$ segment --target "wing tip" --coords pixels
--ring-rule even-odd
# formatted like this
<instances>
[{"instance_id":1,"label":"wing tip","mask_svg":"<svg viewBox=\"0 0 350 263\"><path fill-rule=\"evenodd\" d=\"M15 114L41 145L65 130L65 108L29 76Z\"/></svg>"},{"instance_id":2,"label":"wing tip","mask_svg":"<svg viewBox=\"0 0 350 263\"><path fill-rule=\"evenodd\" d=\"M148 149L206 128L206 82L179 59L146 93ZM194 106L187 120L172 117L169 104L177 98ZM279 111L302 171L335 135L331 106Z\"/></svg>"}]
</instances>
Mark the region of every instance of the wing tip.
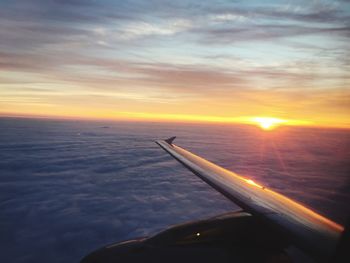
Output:
<instances>
[{"instance_id":1,"label":"wing tip","mask_svg":"<svg viewBox=\"0 0 350 263\"><path fill-rule=\"evenodd\" d=\"M172 145L173 142L176 138L176 136L172 136L174 137L171 137L167 139L163 140L170 145Z\"/></svg>"}]
</instances>

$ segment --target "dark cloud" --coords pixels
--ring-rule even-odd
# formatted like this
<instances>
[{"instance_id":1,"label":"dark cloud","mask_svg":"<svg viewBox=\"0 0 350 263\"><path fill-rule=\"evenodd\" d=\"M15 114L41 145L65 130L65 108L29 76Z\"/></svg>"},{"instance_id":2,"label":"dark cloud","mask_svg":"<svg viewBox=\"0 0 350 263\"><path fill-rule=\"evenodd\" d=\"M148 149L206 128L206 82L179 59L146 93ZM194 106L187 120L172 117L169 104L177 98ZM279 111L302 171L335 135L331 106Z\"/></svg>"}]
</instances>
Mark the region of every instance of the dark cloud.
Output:
<instances>
[{"instance_id":1,"label":"dark cloud","mask_svg":"<svg viewBox=\"0 0 350 263\"><path fill-rule=\"evenodd\" d=\"M238 3L225 4L221 2L217 4L205 2L201 4L191 1L180 3L156 1L119 1L111 3L106 3L99 1L27 1L23 5L11 4L4 4L0 11L2 25L0 33L3 45L20 44L28 48L32 46L39 47L43 44L54 42L63 43L78 41L83 43L90 42L93 37L91 30L95 27L106 26L113 24L117 26L123 23L151 21L156 24L170 18L188 19L195 23L194 29L188 29L188 33L195 35L199 31L202 39L207 39L210 43L216 36L218 43L223 38L222 42L231 41L271 39L275 38L317 33L324 34L335 31L349 38L349 29L345 21L349 21L349 14L340 8L314 5L302 6L305 10L296 12L290 7L250 7L243 8ZM215 15L239 16L254 22L247 25L228 25L217 28L207 24L208 20ZM267 24L261 20L268 20L276 24ZM318 23L317 27L313 25L307 25L307 23ZM286 25L280 23L300 23ZM232 35L229 39L227 35Z\"/></svg>"},{"instance_id":2,"label":"dark cloud","mask_svg":"<svg viewBox=\"0 0 350 263\"><path fill-rule=\"evenodd\" d=\"M242 5L212 5L208 7L207 12L213 14L239 15L256 20L267 19L273 20L278 23L282 21L285 22L289 21L302 22L316 22L324 25L330 22L341 22L342 24L346 21L348 21L349 15L347 8L338 3L332 2L313 1L306 3L302 2L286 3L276 3L272 5L264 4L259 4L242 7Z\"/></svg>"},{"instance_id":3,"label":"dark cloud","mask_svg":"<svg viewBox=\"0 0 350 263\"><path fill-rule=\"evenodd\" d=\"M203 36L199 38L206 43L217 44L232 44L237 42L248 41L274 40L274 39L295 37L299 36L312 35L322 34L323 35L330 35L335 34L346 37L350 37L350 27L329 27L325 28L315 27L309 27L301 25L283 25L267 24L265 25L256 25L244 27L221 28L215 29L206 29L200 30L197 32Z\"/></svg>"}]
</instances>

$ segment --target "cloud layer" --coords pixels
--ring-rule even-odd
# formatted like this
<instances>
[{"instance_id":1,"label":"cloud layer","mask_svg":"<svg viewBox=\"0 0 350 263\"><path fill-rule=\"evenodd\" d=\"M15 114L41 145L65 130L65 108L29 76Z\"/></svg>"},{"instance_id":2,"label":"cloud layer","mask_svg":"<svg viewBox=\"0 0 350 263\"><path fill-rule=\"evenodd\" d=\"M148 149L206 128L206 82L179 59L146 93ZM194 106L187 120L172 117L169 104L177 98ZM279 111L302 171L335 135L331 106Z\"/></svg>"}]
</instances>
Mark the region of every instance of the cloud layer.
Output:
<instances>
[{"instance_id":1,"label":"cloud layer","mask_svg":"<svg viewBox=\"0 0 350 263\"><path fill-rule=\"evenodd\" d=\"M243 104L241 111L229 111L230 116L245 115L248 107L255 107L255 112L290 112L293 118L302 117L292 103L286 104L283 98L292 93L302 97L326 92L331 100L318 102L315 98L314 114L309 114L310 109L306 106L303 110L308 118L320 119L324 111L336 109L335 116L344 124L349 124L346 118L350 107L338 107L336 93L349 98L349 54L348 50L349 34L350 5L345 1L311 1L307 3L300 1L269 1L263 4L259 1L182 1L178 3L171 1L51 1L29 0L24 3L3 0L0 4L0 112L5 113L49 113L65 115L73 107L78 114L88 109L78 101L92 102L87 97L101 95L100 99L95 101L102 112L115 111L155 112L161 108L164 113L175 114L180 107L181 114L198 114L185 103L205 103L209 100L225 103L224 99L231 98L231 104ZM276 105L272 102L268 110L264 106L264 100L277 91L282 94ZM260 89L267 92L254 106L245 99L256 94ZM227 111L207 110L204 115L225 115ZM162 108L156 100L162 103L175 105ZM110 106L105 97L114 98ZM324 120L332 119L325 115ZM331 107L324 106L331 103Z\"/></svg>"},{"instance_id":2,"label":"cloud layer","mask_svg":"<svg viewBox=\"0 0 350 263\"><path fill-rule=\"evenodd\" d=\"M172 135L178 135L178 144L220 165L250 178L309 206L336 221L344 223L349 212L348 200L349 196L349 137L347 132L339 130L284 128L266 133L252 127L240 126L217 126L138 123L119 123L7 119L0 118L0 233L1 257L4 262L78 262L84 255L101 246L126 239L153 234L173 224L209 217L238 208L170 157L155 144L154 140Z\"/></svg>"}]
</instances>

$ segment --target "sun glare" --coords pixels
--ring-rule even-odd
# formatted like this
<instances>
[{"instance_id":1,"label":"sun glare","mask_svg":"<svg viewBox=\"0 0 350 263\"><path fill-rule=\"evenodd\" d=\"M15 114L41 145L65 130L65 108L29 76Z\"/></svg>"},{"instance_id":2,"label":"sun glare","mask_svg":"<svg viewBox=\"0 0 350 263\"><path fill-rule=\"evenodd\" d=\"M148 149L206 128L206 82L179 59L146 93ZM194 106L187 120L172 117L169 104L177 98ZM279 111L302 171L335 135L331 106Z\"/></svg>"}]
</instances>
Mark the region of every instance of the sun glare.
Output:
<instances>
[{"instance_id":1,"label":"sun glare","mask_svg":"<svg viewBox=\"0 0 350 263\"><path fill-rule=\"evenodd\" d=\"M256 117L251 120L261 128L261 129L266 130L271 130L277 127L281 124L286 122L286 120L278 119L279 118L263 117Z\"/></svg>"},{"instance_id":2,"label":"sun glare","mask_svg":"<svg viewBox=\"0 0 350 263\"><path fill-rule=\"evenodd\" d=\"M256 186L260 188L264 188L264 187L258 184L252 180L250 179L245 179L245 181L249 184Z\"/></svg>"}]
</instances>

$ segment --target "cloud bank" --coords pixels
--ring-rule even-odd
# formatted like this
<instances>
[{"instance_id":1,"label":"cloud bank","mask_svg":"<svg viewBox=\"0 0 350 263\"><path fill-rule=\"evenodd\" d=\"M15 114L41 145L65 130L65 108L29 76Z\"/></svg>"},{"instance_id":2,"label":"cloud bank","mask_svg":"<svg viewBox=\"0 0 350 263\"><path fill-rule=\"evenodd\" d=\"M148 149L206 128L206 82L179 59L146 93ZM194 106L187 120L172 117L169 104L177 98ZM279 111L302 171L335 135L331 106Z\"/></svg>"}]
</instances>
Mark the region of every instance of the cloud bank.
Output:
<instances>
[{"instance_id":1,"label":"cloud bank","mask_svg":"<svg viewBox=\"0 0 350 263\"><path fill-rule=\"evenodd\" d=\"M1 257L4 262L76 262L89 252L103 245L127 239L153 234L173 224L206 218L238 208L191 173L170 157L153 142L157 139L178 135L178 144L222 166L254 180L309 206L336 221L344 223L349 212L349 182L348 175L349 137L347 131L337 130L295 128L283 128L267 133L250 126L189 125L146 123L119 123L8 119L0 118L0 233Z\"/></svg>"}]
</instances>

